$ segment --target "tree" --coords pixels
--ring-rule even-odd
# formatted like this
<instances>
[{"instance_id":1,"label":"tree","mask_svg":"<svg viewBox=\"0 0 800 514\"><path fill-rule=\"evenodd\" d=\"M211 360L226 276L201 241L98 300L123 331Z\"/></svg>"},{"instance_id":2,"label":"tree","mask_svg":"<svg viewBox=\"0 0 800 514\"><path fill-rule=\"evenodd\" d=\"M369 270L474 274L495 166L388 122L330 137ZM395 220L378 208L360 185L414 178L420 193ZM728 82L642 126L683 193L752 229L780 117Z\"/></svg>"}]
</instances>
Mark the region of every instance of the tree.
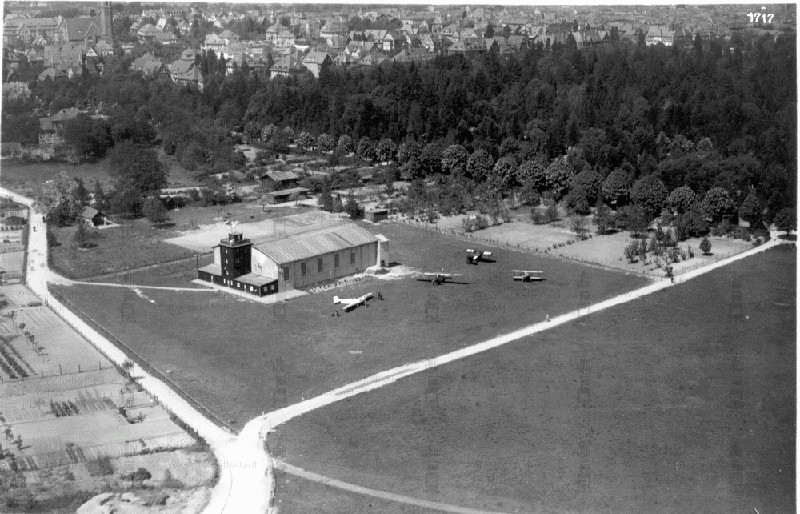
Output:
<instances>
[{"instance_id":1,"label":"tree","mask_svg":"<svg viewBox=\"0 0 800 514\"><path fill-rule=\"evenodd\" d=\"M627 172L620 168L616 168L604 181L601 190L603 198L607 203L613 207L619 207L625 205L629 199L630 189L632 182L632 176Z\"/></svg>"},{"instance_id":2,"label":"tree","mask_svg":"<svg viewBox=\"0 0 800 514\"><path fill-rule=\"evenodd\" d=\"M340 196L337 194L336 198L334 199L333 212L338 213L343 212L344 208L344 206Z\"/></svg>"},{"instance_id":3,"label":"tree","mask_svg":"<svg viewBox=\"0 0 800 514\"><path fill-rule=\"evenodd\" d=\"M337 150L346 155L354 151L354 146L352 138L348 134L344 134L339 137L337 144Z\"/></svg>"},{"instance_id":4,"label":"tree","mask_svg":"<svg viewBox=\"0 0 800 514\"><path fill-rule=\"evenodd\" d=\"M628 230L632 232L634 236L638 236L647 229L650 223L650 219L647 212L644 208L638 205L631 205L621 208L618 212L619 222Z\"/></svg>"},{"instance_id":5,"label":"tree","mask_svg":"<svg viewBox=\"0 0 800 514\"><path fill-rule=\"evenodd\" d=\"M443 173L455 176L462 177L466 176L467 162L469 158L469 154L463 146L458 144L454 144L447 147L442 153L442 161L441 165Z\"/></svg>"},{"instance_id":6,"label":"tree","mask_svg":"<svg viewBox=\"0 0 800 514\"><path fill-rule=\"evenodd\" d=\"M630 193L631 202L643 208L648 217L652 218L661 212L668 193L666 187L660 179L655 175L647 175L636 181L631 188Z\"/></svg>"},{"instance_id":7,"label":"tree","mask_svg":"<svg viewBox=\"0 0 800 514\"><path fill-rule=\"evenodd\" d=\"M713 222L719 222L735 213L735 204L728 191L720 187L714 187L709 190L704 197L702 203L703 211L711 218Z\"/></svg>"},{"instance_id":8,"label":"tree","mask_svg":"<svg viewBox=\"0 0 800 514\"><path fill-rule=\"evenodd\" d=\"M142 207L142 211L145 217L157 226L161 226L168 219L167 210L160 198L154 195L148 198L145 201Z\"/></svg>"},{"instance_id":9,"label":"tree","mask_svg":"<svg viewBox=\"0 0 800 514\"><path fill-rule=\"evenodd\" d=\"M478 149L469 156L467 163L467 173L468 177L479 183L485 181L493 167L494 163L493 157L484 149Z\"/></svg>"},{"instance_id":10,"label":"tree","mask_svg":"<svg viewBox=\"0 0 800 514\"><path fill-rule=\"evenodd\" d=\"M500 157L494 166L488 181L492 183L494 188L502 194L506 194L510 192L512 188L516 187L517 183L516 179L518 166L516 161L510 156Z\"/></svg>"},{"instance_id":11,"label":"tree","mask_svg":"<svg viewBox=\"0 0 800 514\"><path fill-rule=\"evenodd\" d=\"M99 211L104 211L108 208L104 192L102 186L99 181L96 180L94 184L93 190L94 200L94 207Z\"/></svg>"},{"instance_id":12,"label":"tree","mask_svg":"<svg viewBox=\"0 0 800 514\"><path fill-rule=\"evenodd\" d=\"M70 194L75 203L80 206L81 209L89 204L90 199L90 195L88 191L84 185L82 178L79 177L74 179L74 184L70 192Z\"/></svg>"},{"instance_id":13,"label":"tree","mask_svg":"<svg viewBox=\"0 0 800 514\"><path fill-rule=\"evenodd\" d=\"M317 139L318 146L320 151L324 152L328 152L333 151L336 146L336 142L332 135L322 133Z\"/></svg>"},{"instance_id":14,"label":"tree","mask_svg":"<svg viewBox=\"0 0 800 514\"><path fill-rule=\"evenodd\" d=\"M387 138L382 138L379 142L376 148L377 159L382 162L387 162L395 159L397 151L397 146L391 139Z\"/></svg>"},{"instance_id":15,"label":"tree","mask_svg":"<svg viewBox=\"0 0 800 514\"><path fill-rule=\"evenodd\" d=\"M587 221L585 217L581 215L574 214L570 216L569 220L570 222L570 228L581 240L586 239L587 225Z\"/></svg>"},{"instance_id":16,"label":"tree","mask_svg":"<svg viewBox=\"0 0 800 514\"><path fill-rule=\"evenodd\" d=\"M80 115L68 121L64 124L64 136L67 144L71 146L76 153L83 158L100 158L104 156L106 152L113 144L109 126L103 119L93 119L85 115Z\"/></svg>"},{"instance_id":17,"label":"tree","mask_svg":"<svg viewBox=\"0 0 800 514\"><path fill-rule=\"evenodd\" d=\"M739 209L739 217L749 223L751 228L756 228L761 224L764 207L755 191L755 189L751 188L750 192L741 205Z\"/></svg>"},{"instance_id":18,"label":"tree","mask_svg":"<svg viewBox=\"0 0 800 514\"><path fill-rule=\"evenodd\" d=\"M558 214L557 202L551 201L548 206L545 212L545 217L548 222L553 222L559 220L559 212Z\"/></svg>"},{"instance_id":19,"label":"tree","mask_svg":"<svg viewBox=\"0 0 800 514\"><path fill-rule=\"evenodd\" d=\"M357 152L358 156L365 160L372 161L375 159L375 143L368 137L364 136L359 140L357 148Z\"/></svg>"},{"instance_id":20,"label":"tree","mask_svg":"<svg viewBox=\"0 0 800 514\"><path fill-rule=\"evenodd\" d=\"M363 216L364 210L359 205L352 194L350 194L344 207L344 212L352 219L358 219Z\"/></svg>"},{"instance_id":21,"label":"tree","mask_svg":"<svg viewBox=\"0 0 800 514\"><path fill-rule=\"evenodd\" d=\"M124 141L114 147L110 154L111 173L116 177L116 189L133 189L143 197L160 191L166 184L166 172L153 149L139 146L130 141Z\"/></svg>"},{"instance_id":22,"label":"tree","mask_svg":"<svg viewBox=\"0 0 800 514\"><path fill-rule=\"evenodd\" d=\"M697 201L697 197L692 189L687 186L682 186L673 190L669 195L666 202L671 211L680 215L688 211Z\"/></svg>"},{"instance_id":23,"label":"tree","mask_svg":"<svg viewBox=\"0 0 800 514\"><path fill-rule=\"evenodd\" d=\"M298 147L304 150L310 150L314 146L315 142L313 136L309 133L303 130L299 135L296 142L297 142Z\"/></svg>"},{"instance_id":24,"label":"tree","mask_svg":"<svg viewBox=\"0 0 800 514\"><path fill-rule=\"evenodd\" d=\"M616 223L615 216L609 207L598 198L594 218L594 222L597 227L597 233L601 235L608 233L608 232L616 229Z\"/></svg>"},{"instance_id":25,"label":"tree","mask_svg":"<svg viewBox=\"0 0 800 514\"><path fill-rule=\"evenodd\" d=\"M410 160L419 158L423 147L418 143L412 140L399 144L397 155L398 163L402 165L410 161Z\"/></svg>"},{"instance_id":26,"label":"tree","mask_svg":"<svg viewBox=\"0 0 800 514\"><path fill-rule=\"evenodd\" d=\"M797 224L796 212L793 208L787 207L777 213L774 220L775 225L778 230L786 232L787 234L791 231L796 230Z\"/></svg>"},{"instance_id":27,"label":"tree","mask_svg":"<svg viewBox=\"0 0 800 514\"><path fill-rule=\"evenodd\" d=\"M699 246L700 250L702 251L704 255L709 255L712 246L710 242L707 237L704 237Z\"/></svg>"},{"instance_id":28,"label":"tree","mask_svg":"<svg viewBox=\"0 0 800 514\"><path fill-rule=\"evenodd\" d=\"M709 227L699 205L696 205L683 214L679 215L675 221L676 235L678 239L682 241L692 237L699 237L709 233Z\"/></svg>"},{"instance_id":29,"label":"tree","mask_svg":"<svg viewBox=\"0 0 800 514\"><path fill-rule=\"evenodd\" d=\"M545 172L545 186L546 190L552 193L554 199L557 201L563 198L574 176L574 170L571 165L567 162L566 156L555 159L548 167Z\"/></svg>"},{"instance_id":30,"label":"tree","mask_svg":"<svg viewBox=\"0 0 800 514\"><path fill-rule=\"evenodd\" d=\"M144 199L141 193L135 188L127 186L120 189L116 189L110 200L110 209L113 213L127 217L131 217L139 215Z\"/></svg>"},{"instance_id":31,"label":"tree","mask_svg":"<svg viewBox=\"0 0 800 514\"><path fill-rule=\"evenodd\" d=\"M331 194L330 182L326 179L323 183L322 188L318 201L318 203L323 210L331 213L334 209L334 205L333 198Z\"/></svg>"},{"instance_id":32,"label":"tree","mask_svg":"<svg viewBox=\"0 0 800 514\"><path fill-rule=\"evenodd\" d=\"M600 196L600 194L603 182L603 178L598 172L593 169L585 169L574 176L570 184L570 190L571 192L579 188L582 189L584 196L589 204L595 204Z\"/></svg>"},{"instance_id":33,"label":"tree","mask_svg":"<svg viewBox=\"0 0 800 514\"><path fill-rule=\"evenodd\" d=\"M76 247L81 248L85 248L93 246L93 242L95 234L91 233L87 228L85 222L79 222L76 229L72 239Z\"/></svg>"},{"instance_id":34,"label":"tree","mask_svg":"<svg viewBox=\"0 0 800 514\"><path fill-rule=\"evenodd\" d=\"M76 183L67 176L66 172L62 171L55 179L46 183L36 201L36 209L45 213L48 224L55 224L61 226L72 223L77 219L81 212L82 206L76 199L72 192Z\"/></svg>"},{"instance_id":35,"label":"tree","mask_svg":"<svg viewBox=\"0 0 800 514\"><path fill-rule=\"evenodd\" d=\"M428 176L441 173L442 159L442 151L441 146L437 143L429 143L424 146L419 156L419 162L423 176Z\"/></svg>"}]
</instances>

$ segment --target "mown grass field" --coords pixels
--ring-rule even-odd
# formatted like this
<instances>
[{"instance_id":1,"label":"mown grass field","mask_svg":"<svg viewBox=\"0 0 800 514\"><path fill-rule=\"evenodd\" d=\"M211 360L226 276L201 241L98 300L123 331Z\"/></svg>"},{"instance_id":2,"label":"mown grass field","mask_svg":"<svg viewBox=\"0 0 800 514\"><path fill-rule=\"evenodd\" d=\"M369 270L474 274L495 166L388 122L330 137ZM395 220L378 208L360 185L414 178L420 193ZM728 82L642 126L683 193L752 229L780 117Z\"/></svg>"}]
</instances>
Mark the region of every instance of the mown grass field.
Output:
<instances>
[{"instance_id":1,"label":"mown grass field","mask_svg":"<svg viewBox=\"0 0 800 514\"><path fill-rule=\"evenodd\" d=\"M270 440L270 449L297 467L357 485L463 506L507 512L753 512L793 512L795 507L796 247L786 245L729 265L689 282L462 361L452 363L310 413L283 426ZM339 491L317 500L346 502ZM364 499L355 499L352 505L361 509Z\"/></svg>"},{"instance_id":2,"label":"mown grass field","mask_svg":"<svg viewBox=\"0 0 800 514\"><path fill-rule=\"evenodd\" d=\"M299 211L288 207L263 211L260 205L249 203L236 203L231 205L202 207L194 206L168 212L169 222L160 227L154 226L148 219L122 219L112 216L113 221L120 226L91 231L95 236L93 248L79 249L72 242L77 226L52 228L59 245L51 249L52 265L55 270L69 278L80 279L141 268L183 259L191 269L196 269L194 257L197 252L163 241L206 224L221 223L227 220L244 222L278 217ZM201 254L212 252L210 244ZM151 272L145 269L144 276L149 276Z\"/></svg>"},{"instance_id":3,"label":"mown grass field","mask_svg":"<svg viewBox=\"0 0 800 514\"><path fill-rule=\"evenodd\" d=\"M81 285L58 288L73 302L134 349L183 388L222 417L239 426L260 413L298 401L404 363L445 353L556 315L646 284L642 278L506 250L495 250L496 262L472 266L465 263L465 242L402 225L379 225L372 229L390 238L390 260L424 270L445 269L464 274L459 283L436 286L408 277L393 281L375 279L275 305L256 304L225 293L196 293L144 290L139 294L128 289ZM369 306L334 318L333 294L349 298L369 291L381 291L385 300L371 302ZM512 281L510 269L543 269L548 279L542 283L524 284ZM139 274L130 274L129 282L137 285Z\"/></svg>"}]
</instances>

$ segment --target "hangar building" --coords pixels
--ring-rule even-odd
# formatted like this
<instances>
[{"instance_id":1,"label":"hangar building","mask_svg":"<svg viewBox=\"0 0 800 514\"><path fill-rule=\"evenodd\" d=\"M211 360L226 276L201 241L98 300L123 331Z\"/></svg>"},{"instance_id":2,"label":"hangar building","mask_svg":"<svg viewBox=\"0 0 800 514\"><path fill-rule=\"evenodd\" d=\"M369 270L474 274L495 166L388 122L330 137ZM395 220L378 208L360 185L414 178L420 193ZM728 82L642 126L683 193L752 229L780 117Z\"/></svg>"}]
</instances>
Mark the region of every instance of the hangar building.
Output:
<instances>
[{"instance_id":1,"label":"hangar building","mask_svg":"<svg viewBox=\"0 0 800 514\"><path fill-rule=\"evenodd\" d=\"M214 248L214 262L198 269L198 279L229 287L258 296L262 296L339 278L361 272L372 266L381 264L379 244L387 242L386 238L375 235L351 222L343 225L335 225L273 241L256 244L243 237L240 229L236 228Z\"/></svg>"}]
</instances>

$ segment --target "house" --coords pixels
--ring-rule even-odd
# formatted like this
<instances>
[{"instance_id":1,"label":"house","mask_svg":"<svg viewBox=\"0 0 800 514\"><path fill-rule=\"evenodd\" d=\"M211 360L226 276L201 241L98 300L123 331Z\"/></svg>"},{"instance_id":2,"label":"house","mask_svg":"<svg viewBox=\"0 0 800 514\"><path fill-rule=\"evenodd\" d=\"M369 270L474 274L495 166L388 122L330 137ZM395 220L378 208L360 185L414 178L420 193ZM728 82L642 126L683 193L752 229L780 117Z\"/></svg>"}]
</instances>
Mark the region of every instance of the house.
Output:
<instances>
[{"instance_id":1,"label":"house","mask_svg":"<svg viewBox=\"0 0 800 514\"><path fill-rule=\"evenodd\" d=\"M224 41L226 45L231 45L235 43L239 43L240 39L238 35L227 29L220 33L218 37Z\"/></svg>"},{"instance_id":2,"label":"house","mask_svg":"<svg viewBox=\"0 0 800 514\"><path fill-rule=\"evenodd\" d=\"M214 248L214 263L198 269L198 279L225 286L257 296L262 296L302 287L307 287L324 281L333 280L355 274L379 263L381 239L355 224L349 223L329 226L279 239L256 243L242 237L241 229L233 228L227 238L221 240Z\"/></svg>"},{"instance_id":3,"label":"house","mask_svg":"<svg viewBox=\"0 0 800 514\"><path fill-rule=\"evenodd\" d=\"M169 75L169 70L165 64L161 60L154 57L152 53L148 53L132 62L130 69L132 71L138 72L145 77L152 77Z\"/></svg>"},{"instance_id":4,"label":"house","mask_svg":"<svg viewBox=\"0 0 800 514\"><path fill-rule=\"evenodd\" d=\"M265 193L263 197L266 203L275 204L284 203L307 198L309 191L309 189L301 187L293 187L286 189L278 190Z\"/></svg>"},{"instance_id":5,"label":"house","mask_svg":"<svg viewBox=\"0 0 800 514\"><path fill-rule=\"evenodd\" d=\"M279 56L275 61L274 64L270 69L271 77L285 77L297 75L307 71L305 67L301 63L293 54Z\"/></svg>"},{"instance_id":6,"label":"house","mask_svg":"<svg viewBox=\"0 0 800 514\"><path fill-rule=\"evenodd\" d=\"M146 24L138 30L136 34L139 41L141 43L153 42L158 35L163 33L154 26L155 25L150 24Z\"/></svg>"},{"instance_id":7,"label":"house","mask_svg":"<svg viewBox=\"0 0 800 514\"><path fill-rule=\"evenodd\" d=\"M293 172L289 171L282 171L270 170L260 176L261 184L263 192L269 192L282 190L296 187L298 186L299 176Z\"/></svg>"},{"instance_id":8,"label":"house","mask_svg":"<svg viewBox=\"0 0 800 514\"><path fill-rule=\"evenodd\" d=\"M81 214L81 218L83 222L93 227L104 226L108 225L109 223L106 215L96 209L92 207L86 206L83 210Z\"/></svg>"},{"instance_id":9,"label":"house","mask_svg":"<svg viewBox=\"0 0 800 514\"><path fill-rule=\"evenodd\" d=\"M320 72L323 67L332 65L333 62L329 54L325 52L316 51L312 51L302 60L302 64L313 74L315 78L319 78Z\"/></svg>"},{"instance_id":10,"label":"house","mask_svg":"<svg viewBox=\"0 0 800 514\"><path fill-rule=\"evenodd\" d=\"M227 46L226 41L216 34L212 33L206 35L204 43L202 49L206 51L211 50L218 53Z\"/></svg>"},{"instance_id":11,"label":"house","mask_svg":"<svg viewBox=\"0 0 800 514\"><path fill-rule=\"evenodd\" d=\"M487 52L487 50L480 38L460 38L447 49L447 55L456 55L461 54L468 58Z\"/></svg>"},{"instance_id":12,"label":"house","mask_svg":"<svg viewBox=\"0 0 800 514\"><path fill-rule=\"evenodd\" d=\"M295 45L295 37L293 33L287 30L280 30L277 34L275 38L274 46L281 48L287 48L291 47Z\"/></svg>"},{"instance_id":13,"label":"house","mask_svg":"<svg viewBox=\"0 0 800 514\"><path fill-rule=\"evenodd\" d=\"M66 122L76 118L82 112L75 108L70 108L59 111L53 116L45 118L39 118L40 130L38 138L39 140L39 147L46 150L59 151L65 149L66 143L64 128Z\"/></svg>"},{"instance_id":14,"label":"house","mask_svg":"<svg viewBox=\"0 0 800 514\"><path fill-rule=\"evenodd\" d=\"M165 32L157 34L154 38L153 41L162 45L173 45L178 43L177 37L171 32Z\"/></svg>"},{"instance_id":15,"label":"house","mask_svg":"<svg viewBox=\"0 0 800 514\"><path fill-rule=\"evenodd\" d=\"M194 62L181 59L169 65L169 71L171 79L176 83L185 85L190 84L196 86L200 92L203 90L204 79L202 74Z\"/></svg>"},{"instance_id":16,"label":"house","mask_svg":"<svg viewBox=\"0 0 800 514\"><path fill-rule=\"evenodd\" d=\"M645 36L645 42L647 46L655 45L662 43L666 46L672 46L674 38L674 31L669 30L666 25L651 25L648 30Z\"/></svg>"}]
</instances>

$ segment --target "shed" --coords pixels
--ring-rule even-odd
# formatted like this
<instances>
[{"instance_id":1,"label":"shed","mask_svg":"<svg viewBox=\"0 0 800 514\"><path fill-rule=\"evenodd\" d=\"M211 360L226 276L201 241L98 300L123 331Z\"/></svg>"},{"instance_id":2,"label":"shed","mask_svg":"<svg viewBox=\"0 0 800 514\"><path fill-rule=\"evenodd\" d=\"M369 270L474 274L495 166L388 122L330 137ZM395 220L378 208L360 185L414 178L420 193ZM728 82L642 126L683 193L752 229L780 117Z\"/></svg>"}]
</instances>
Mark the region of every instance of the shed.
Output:
<instances>
[{"instance_id":1,"label":"shed","mask_svg":"<svg viewBox=\"0 0 800 514\"><path fill-rule=\"evenodd\" d=\"M370 209L365 212L365 219L373 223L377 223L383 220L388 219L388 209Z\"/></svg>"}]
</instances>

